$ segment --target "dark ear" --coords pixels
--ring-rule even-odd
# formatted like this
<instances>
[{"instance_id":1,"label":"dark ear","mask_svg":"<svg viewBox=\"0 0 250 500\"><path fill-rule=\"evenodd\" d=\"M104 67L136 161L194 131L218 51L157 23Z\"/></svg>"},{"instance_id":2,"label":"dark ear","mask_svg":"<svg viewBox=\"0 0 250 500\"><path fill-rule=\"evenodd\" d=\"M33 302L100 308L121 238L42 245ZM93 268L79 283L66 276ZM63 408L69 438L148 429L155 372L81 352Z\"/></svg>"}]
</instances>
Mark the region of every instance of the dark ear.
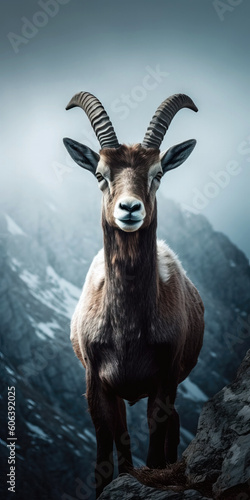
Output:
<instances>
[{"instance_id":1,"label":"dark ear","mask_svg":"<svg viewBox=\"0 0 250 500\"><path fill-rule=\"evenodd\" d=\"M192 139L176 145L161 154L161 162L163 173L165 173L170 170L175 168L182 164L189 156L193 150L196 144L196 140Z\"/></svg>"},{"instance_id":2,"label":"dark ear","mask_svg":"<svg viewBox=\"0 0 250 500\"><path fill-rule=\"evenodd\" d=\"M64 138L63 141L66 148L68 152L72 158L77 164L95 174L97 165L99 161L99 155L93 151L88 147L78 142L68 138Z\"/></svg>"}]
</instances>

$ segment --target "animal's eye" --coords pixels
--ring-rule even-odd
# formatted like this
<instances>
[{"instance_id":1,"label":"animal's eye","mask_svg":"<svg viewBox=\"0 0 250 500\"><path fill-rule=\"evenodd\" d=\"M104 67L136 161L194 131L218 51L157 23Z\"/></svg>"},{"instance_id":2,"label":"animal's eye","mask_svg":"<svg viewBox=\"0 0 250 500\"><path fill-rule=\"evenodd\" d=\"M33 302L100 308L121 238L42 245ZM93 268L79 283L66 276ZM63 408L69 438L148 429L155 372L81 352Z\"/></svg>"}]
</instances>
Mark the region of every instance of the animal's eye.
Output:
<instances>
[{"instance_id":1,"label":"animal's eye","mask_svg":"<svg viewBox=\"0 0 250 500\"><path fill-rule=\"evenodd\" d=\"M163 174L160 170L155 177L154 179L158 181L159 183L161 179L162 178Z\"/></svg>"},{"instance_id":2,"label":"animal's eye","mask_svg":"<svg viewBox=\"0 0 250 500\"><path fill-rule=\"evenodd\" d=\"M108 182L106 178L99 172L98 171L95 175L98 181L98 187L103 191L108 186Z\"/></svg>"},{"instance_id":3,"label":"animal's eye","mask_svg":"<svg viewBox=\"0 0 250 500\"><path fill-rule=\"evenodd\" d=\"M103 180L105 180L103 176L102 176L98 171L95 175L99 183L100 182Z\"/></svg>"}]
</instances>

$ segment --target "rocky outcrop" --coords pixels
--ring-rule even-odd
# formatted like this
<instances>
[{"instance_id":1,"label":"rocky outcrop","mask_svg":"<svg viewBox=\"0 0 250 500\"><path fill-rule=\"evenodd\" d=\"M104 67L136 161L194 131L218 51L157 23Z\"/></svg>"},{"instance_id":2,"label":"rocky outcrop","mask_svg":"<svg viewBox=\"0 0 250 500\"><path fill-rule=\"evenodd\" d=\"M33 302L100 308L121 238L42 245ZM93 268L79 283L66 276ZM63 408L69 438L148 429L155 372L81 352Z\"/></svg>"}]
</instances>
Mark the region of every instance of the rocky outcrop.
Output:
<instances>
[{"instance_id":1,"label":"rocky outcrop","mask_svg":"<svg viewBox=\"0 0 250 500\"><path fill-rule=\"evenodd\" d=\"M139 499L158 500L171 499L175 500L212 498L216 500L248 500L250 496L250 349L246 355L238 371L235 381L223 389L204 405L199 421L197 435L185 451L181 462L165 471L152 471L146 469L135 471L136 479L127 475L121 475L106 488L100 497L100 500L124 500ZM142 485L137 479L151 486ZM158 489L152 488L153 484L157 485Z\"/></svg>"},{"instance_id":2,"label":"rocky outcrop","mask_svg":"<svg viewBox=\"0 0 250 500\"><path fill-rule=\"evenodd\" d=\"M233 492L237 486L242 485L242 491L246 490L250 493L250 349L241 365L236 378L234 382L223 389L204 405L199 421L197 435L183 454L186 464L186 474L189 481L201 485L209 482L213 483L212 490L215 498L219 498L227 493Z\"/></svg>"},{"instance_id":3,"label":"rocky outcrop","mask_svg":"<svg viewBox=\"0 0 250 500\"><path fill-rule=\"evenodd\" d=\"M124 474L115 479L110 485L106 487L104 491L99 498L99 500L169 500L208 500L208 497L205 497L198 492L192 489L180 492L161 490L143 485L133 477L126 474Z\"/></svg>"}]
</instances>

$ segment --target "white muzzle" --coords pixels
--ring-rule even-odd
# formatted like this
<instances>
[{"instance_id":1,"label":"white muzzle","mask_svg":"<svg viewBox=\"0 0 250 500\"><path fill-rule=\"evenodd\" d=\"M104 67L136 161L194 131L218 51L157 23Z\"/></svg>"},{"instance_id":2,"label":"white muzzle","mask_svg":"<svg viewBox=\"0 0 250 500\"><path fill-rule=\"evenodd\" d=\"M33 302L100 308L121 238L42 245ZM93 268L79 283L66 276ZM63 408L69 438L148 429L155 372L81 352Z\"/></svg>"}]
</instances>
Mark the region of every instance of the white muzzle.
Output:
<instances>
[{"instance_id":1,"label":"white muzzle","mask_svg":"<svg viewBox=\"0 0 250 500\"><path fill-rule=\"evenodd\" d=\"M137 230L142 226L146 213L144 205L142 201L137 198L130 196L126 196L119 199L115 205L114 214L115 221L118 227L122 230L126 232L133 232Z\"/></svg>"}]
</instances>

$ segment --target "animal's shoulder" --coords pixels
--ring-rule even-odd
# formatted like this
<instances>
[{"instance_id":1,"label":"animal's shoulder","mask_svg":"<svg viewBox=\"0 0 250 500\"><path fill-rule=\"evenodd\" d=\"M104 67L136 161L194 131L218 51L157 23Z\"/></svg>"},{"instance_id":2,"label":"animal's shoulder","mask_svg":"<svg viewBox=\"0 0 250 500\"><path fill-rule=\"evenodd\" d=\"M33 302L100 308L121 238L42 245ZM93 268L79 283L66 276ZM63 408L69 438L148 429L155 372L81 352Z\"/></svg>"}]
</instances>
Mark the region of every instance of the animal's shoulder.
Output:
<instances>
[{"instance_id":1,"label":"animal's shoulder","mask_svg":"<svg viewBox=\"0 0 250 500\"><path fill-rule=\"evenodd\" d=\"M160 278L163 282L167 282L173 273L174 274L177 270L182 274L186 274L184 270L180 261L177 256L169 246L162 240L157 240L157 251L158 269Z\"/></svg>"},{"instance_id":2,"label":"animal's shoulder","mask_svg":"<svg viewBox=\"0 0 250 500\"><path fill-rule=\"evenodd\" d=\"M75 313L78 315L78 310L80 309L84 312L86 308L88 309L90 305L93 301L97 303L102 293L105 277L104 255L104 251L105 250L101 249L92 261L86 276L82 291Z\"/></svg>"},{"instance_id":3,"label":"animal's shoulder","mask_svg":"<svg viewBox=\"0 0 250 500\"><path fill-rule=\"evenodd\" d=\"M104 252L104 251L103 247L97 254L94 258L90 266L89 270L87 274L85 283L89 283L90 281L94 288L99 288L101 283L103 283L105 276Z\"/></svg>"}]
</instances>

